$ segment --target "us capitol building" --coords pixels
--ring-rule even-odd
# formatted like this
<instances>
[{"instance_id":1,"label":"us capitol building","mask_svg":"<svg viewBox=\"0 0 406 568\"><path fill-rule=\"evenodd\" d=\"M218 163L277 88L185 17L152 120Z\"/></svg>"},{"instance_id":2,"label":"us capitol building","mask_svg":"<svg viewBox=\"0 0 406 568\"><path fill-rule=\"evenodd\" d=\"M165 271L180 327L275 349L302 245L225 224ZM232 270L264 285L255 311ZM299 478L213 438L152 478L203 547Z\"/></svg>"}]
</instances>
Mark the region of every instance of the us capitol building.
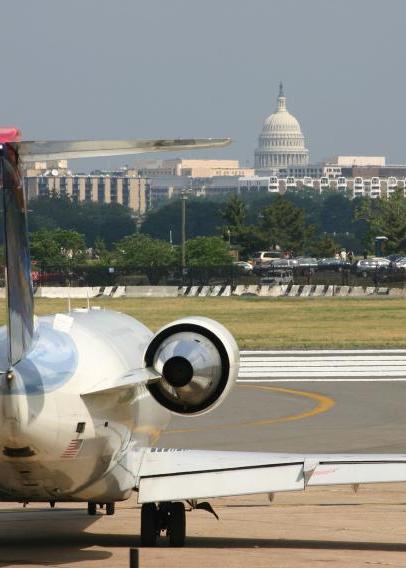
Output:
<instances>
[{"instance_id":1,"label":"us capitol building","mask_svg":"<svg viewBox=\"0 0 406 568\"><path fill-rule=\"evenodd\" d=\"M265 120L262 131L259 137L258 147L255 152L255 170L257 175L262 176L268 176L277 174L281 170L285 170L291 166L306 166L309 162L309 151L305 146L305 142L300 125L296 118L287 111L286 104L286 98L284 94L282 83L281 82L277 104L277 110Z\"/></svg>"}]
</instances>

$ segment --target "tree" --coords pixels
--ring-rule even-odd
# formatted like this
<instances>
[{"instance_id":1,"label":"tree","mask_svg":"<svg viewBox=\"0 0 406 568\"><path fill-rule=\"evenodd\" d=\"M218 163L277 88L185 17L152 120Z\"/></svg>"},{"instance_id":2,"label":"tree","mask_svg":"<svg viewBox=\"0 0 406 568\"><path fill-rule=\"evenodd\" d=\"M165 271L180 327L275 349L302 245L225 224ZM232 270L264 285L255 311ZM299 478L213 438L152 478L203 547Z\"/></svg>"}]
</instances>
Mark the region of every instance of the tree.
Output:
<instances>
[{"instance_id":1,"label":"tree","mask_svg":"<svg viewBox=\"0 0 406 568\"><path fill-rule=\"evenodd\" d=\"M212 236L219 233L219 228L222 224L219 203L210 199L200 198L191 198L186 201L186 230L187 238L193 238L199 236ZM181 241L181 203L179 199L173 199L164 205L147 213L141 228L141 232L160 239L169 240L170 230L172 235L172 242L179 245Z\"/></svg>"},{"instance_id":2,"label":"tree","mask_svg":"<svg viewBox=\"0 0 406 568\"><path fill-rule=\"evenodd\" d=\"M244 225L246 217L246 204L236 195L232 195L228 200L225 205L221 212L221 216L227 223L230 228L237 229L241 228Z\"/></svg>"},{"instance_id":3,"label":"tree","mask_svg":"<svg viewBox=\"0 0 406 568\"><path fill-rule=\"evenodd\" d=\"M231 232L231 239L232 243L238 245L240 253L242 257L249 257L256 251L269 249L270 245L270 240L268 235L259 227L251 225L247 226L243 226L235 232Z\"/></svg>"},{"instance_id":4,"label":"tree","mask_svg":"<svg viewBox=\"0 0 406 568\"><path fill-rule=\"evenodd\" d=\"M186 260L187 266L194 267L202 267L223 266L231 264L233 259L230 254L228 245L221 237L197 237L186 242Z\"/></svg>"},{"instance_id":5,"label":"tree","mask_svg":"<svg viewBox=\"0 0 406 568\"><path fill-rule=\"evenodd\" d=\"M142 267L140 268L169 266L174 264L175 258L174 252L172 246L168 243L159 239L155 239L147 235L139 234L134 234L125 237L115 245L115 258L117 265L128 269Z\"/></svg>"},{"instance_id":6,"label":"tree","mask_svg":"<svg viewBox=\"0 0 406 568\"><path fill-rule=\"evenodd\" d=\"M64 194L39 197L30 201L29 229L33 232L43 229L54 229L58 228L76 231L84 235L87 245L93 247L97 238L103 238L107 247L111 247L114 242L136 231L136 223L131 210L119 204L107 204L84 201L80 202L72 199Z\"/></svg>"},{"instance_id":7,"label":"tree","mask_svg":"<svg viewBox=\"0 0 406 568\"><path fill-rule=\"evenodd\" d=\"M115 245L115 249L113 257L118 267L125 271L129 272L133 270L142 269L148 277L150 283L154 285L158 284L162 277L167 275L169 268L175 264L175 254L172 246L167 242L141 234L136 234L125 237Z\"/></svg>"},{"instance_id":8,"label":"tree","mask_svg":"<svg viewBox=\"0 0 406 568\"><path fill-rule=\"evenodd\" d=\"M313 242L310 248L311 250L311 254L317 257L334 257L335 253L339 250L340 246L337 243L331 236L326 234L321 237Z\"/></svg>"},{"instance_id":9,"label":"tree","mask_svg":"<svg viewBox=\"0 0 406 568\"><path fill-rule=\"evenodd\" d=\"M288 200L282 196L278 195L272 204L263 210L262 228L269 237L273 246L278 245L284 250L292 250L298 252L305 250L313 232L313 228L306 225L304 211L294 205Z\"/></svg>"},{"instance_id":10,"label":"tree","mask_svg":"<svg viewBox=\"0 0 406 568\"><path fill-rule=\"evenodd\" d=\"M45 228L35 232L31 236L31 252L33 259L45 266L63 267L67 265L71 262L78 262L84 258L86 247L83 235L75 231L60 229L47 229Z\"/></svg>"},{"instance_id":11,"label":"tree","mask_svg":"<svg viewBox=\"0 0 406 568\"><path fill-rule=\"evenodd\" d=\"M368 225L368 231L366 237L366 245L373 251L375 237L380 236L385 236L389 239L386 243L386 251L389 253L397 252L402 253L406 253L406 200L403 196L403 190L397 190L394 194L386 199L367 200L363 200L359 206L356 214L358 219L365 220Z\"/></svg>"}]
</instances>

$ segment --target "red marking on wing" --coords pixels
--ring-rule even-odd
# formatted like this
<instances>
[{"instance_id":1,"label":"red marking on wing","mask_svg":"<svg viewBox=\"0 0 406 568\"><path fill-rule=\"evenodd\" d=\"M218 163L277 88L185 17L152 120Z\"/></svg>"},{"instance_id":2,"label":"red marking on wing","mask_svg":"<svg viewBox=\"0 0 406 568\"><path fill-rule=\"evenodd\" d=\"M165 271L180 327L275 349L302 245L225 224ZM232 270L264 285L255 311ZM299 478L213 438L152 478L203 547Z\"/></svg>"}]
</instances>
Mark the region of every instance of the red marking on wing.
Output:
<instances>
[{"instance_id":1,"label":"red marking on wing","mask_svg":"<svg viewBox=\"0 0 406 568\"><path fill-rule=\"evenodd\" d=\"M6 128L0 128L0 143L7 143L18 142L21 138L21 132L18 128L14 127L8 127Z\"/></svg>"}]
</instances>

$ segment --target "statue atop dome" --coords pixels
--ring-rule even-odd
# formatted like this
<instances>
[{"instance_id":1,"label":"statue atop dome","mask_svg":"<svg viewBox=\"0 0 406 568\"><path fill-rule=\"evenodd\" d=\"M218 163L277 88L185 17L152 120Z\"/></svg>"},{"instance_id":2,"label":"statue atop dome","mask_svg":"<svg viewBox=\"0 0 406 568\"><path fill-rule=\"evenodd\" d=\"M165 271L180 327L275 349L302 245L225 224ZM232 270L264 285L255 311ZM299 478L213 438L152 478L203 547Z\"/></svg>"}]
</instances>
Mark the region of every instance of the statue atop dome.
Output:
<instances>
[{"instance_id":1,"label":"statue atop dome","mask_svg":"<svg viewBox=\"0 0 406 568\"><path fill-rule=\"evenodd\" d=\"M257 175L275 175L284 170L289 166L304 166L308 164L309 160L309 153L305 146L305 142L300 125L296 118L288 112L286 105L286 99L282 82L279 84L279 93L277 101L277 110L265 119L262 131L259 137L258 147L255 153L255 167Z\"/></svg>"}]
</instances>

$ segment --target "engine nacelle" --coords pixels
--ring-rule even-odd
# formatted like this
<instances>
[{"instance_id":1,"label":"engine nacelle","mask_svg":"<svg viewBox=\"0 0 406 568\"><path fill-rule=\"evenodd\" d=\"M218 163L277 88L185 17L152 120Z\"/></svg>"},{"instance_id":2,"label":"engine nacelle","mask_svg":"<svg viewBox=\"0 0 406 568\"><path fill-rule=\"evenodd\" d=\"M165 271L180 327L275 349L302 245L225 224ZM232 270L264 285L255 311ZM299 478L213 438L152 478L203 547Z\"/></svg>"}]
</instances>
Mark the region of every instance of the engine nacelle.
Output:
<instances>
[{"instance_id":1,"label":"engine nacelle","mask_svg":"<svg viewBox=\"0 0 406 568\"><path fill-rule=\"evenodd\" d=\"M237 379L239 364L239 349L233 337L227 329L216 321L203 317L187 317L168 324L159 330L150 342L145 354L146 367L151 367L162 376L159 380L148 384L148 389L157 402L175 414L184 415L195 415L202 414L218 406L225 398Z\"/></svg>"}]
</instances>

